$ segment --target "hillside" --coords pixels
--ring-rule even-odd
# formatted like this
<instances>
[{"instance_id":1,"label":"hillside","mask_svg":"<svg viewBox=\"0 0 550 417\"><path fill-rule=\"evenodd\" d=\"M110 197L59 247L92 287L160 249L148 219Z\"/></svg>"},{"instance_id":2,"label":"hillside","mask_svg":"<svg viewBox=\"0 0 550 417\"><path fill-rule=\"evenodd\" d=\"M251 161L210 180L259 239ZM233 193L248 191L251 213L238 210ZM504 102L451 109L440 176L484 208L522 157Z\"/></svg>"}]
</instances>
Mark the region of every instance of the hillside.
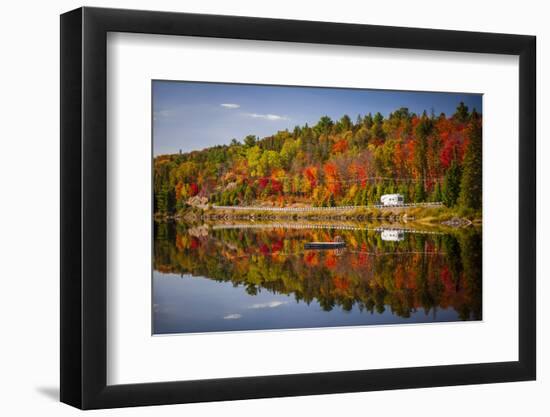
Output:
<instances>
[{"instance_id":1,"label":"hillside","mask_svg":"<svg viewBox=\"0 0 550 417\"><path fill-rule=\"evenodd\" d=\"M355 122L345 114L337 122L324 115L314 126L297 126L292 130L279 131L268 137L247 136L241 141L233 139L229 145L221 145L191 152L157 156L154 160L154 209L157 216L171 216L181 212L191 204L234 206L269 205L280 207L318 206L322 207L371 205L379 202L382 194L401 193L407 203L416 202L442 201L448 208L476 213L481 213L481 135L482 117L475 110L471 111L461 102L453 115L414 114L401 107L385 117L381 114L358 116ZM181 137L181 145L185 147L185 138Z\"/></svg>"}]
</instances>

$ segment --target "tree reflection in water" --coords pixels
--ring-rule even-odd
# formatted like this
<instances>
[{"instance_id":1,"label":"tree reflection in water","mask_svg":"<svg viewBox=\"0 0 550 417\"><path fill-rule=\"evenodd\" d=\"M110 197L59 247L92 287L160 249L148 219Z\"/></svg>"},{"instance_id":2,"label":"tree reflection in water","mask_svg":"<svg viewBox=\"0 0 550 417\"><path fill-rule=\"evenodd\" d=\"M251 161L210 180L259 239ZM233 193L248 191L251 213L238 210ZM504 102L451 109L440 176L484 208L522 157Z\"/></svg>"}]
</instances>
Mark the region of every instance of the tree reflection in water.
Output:
<instances>
[{"instance_id":1,"label":"tree reflection in water","mask_svg":"<svg viewBox=\"0 0 550 417\"><path fill-rule=\"evenodd\" d=\"M190 275L220 282L230 282L235 286L242 286L251 297L262 291L290 295L299 303L317 303L328 313L337 307L350 312L355 306L359 311L380 314L390 311L393 316L408 318L422 308L428 317L438 309L454 309L459 320L480 320L482 314L481 231L471 228L458 230L451 233L429 234L420 233L388 234L399 238L383 239L383 233L374 230L295 229L276 226L261 228L215 228L206 225L193 227L182 223L155 223L154 270L161 274ZM305 250L304 243L333 241L339 235L346 243L345 249L329 250Z\"/></svg>"}]
</instances>

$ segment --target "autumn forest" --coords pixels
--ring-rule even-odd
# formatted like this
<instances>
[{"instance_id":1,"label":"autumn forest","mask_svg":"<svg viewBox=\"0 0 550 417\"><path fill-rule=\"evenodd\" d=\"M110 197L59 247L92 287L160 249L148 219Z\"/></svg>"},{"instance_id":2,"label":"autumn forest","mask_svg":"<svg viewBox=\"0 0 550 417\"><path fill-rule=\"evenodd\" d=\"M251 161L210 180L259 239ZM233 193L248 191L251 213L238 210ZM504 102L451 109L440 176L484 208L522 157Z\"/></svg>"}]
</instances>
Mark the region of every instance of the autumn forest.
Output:
<instances>
[{"instance_id":1,"label":"autumn forest","mask_svg":"<svg viewBox=\"0 0 550 417\"><path fill-rule=\"evenodd\" d=\"M305 125L279 131L270 136L259 138L254 135L232 139L230 144L210 147L202 150L157 156L154 161L154 206L156 215L173 215L198 202L222 206L255 205L269 205L281 207L301 205L322 207L347 206L366 206L379 203L383 194L399 193L404 196L405 203L443 202L446 207L477 213L481 212L482 186L482 116L474 109L470 109L461 101L453 114L415 114L404 108L397 108L385 118L381 113L358 115L354 122L347 114L336 121L325 115L313 126Z\"/></svg>"}]
</instances>

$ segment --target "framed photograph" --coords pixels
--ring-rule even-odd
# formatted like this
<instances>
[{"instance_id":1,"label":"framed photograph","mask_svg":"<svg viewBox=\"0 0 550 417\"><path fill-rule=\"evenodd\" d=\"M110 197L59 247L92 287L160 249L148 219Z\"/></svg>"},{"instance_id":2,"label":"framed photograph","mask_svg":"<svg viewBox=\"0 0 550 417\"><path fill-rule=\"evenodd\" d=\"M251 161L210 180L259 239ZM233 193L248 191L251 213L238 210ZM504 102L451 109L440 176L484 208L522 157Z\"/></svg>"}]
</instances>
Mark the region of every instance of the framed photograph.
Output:
<instances>
[{"instance_id":1,"label":"framed photograph","mask_svg":"<svg viewBox=\"0 0 550 417\"><path fill-rule=\"evenodd\" d=\"M528 36L242 17L92 8L83 8L61 15L61 402L87 409L533 380L536 376L536 236L535 37Z\"/></svg>"}]
</instances>

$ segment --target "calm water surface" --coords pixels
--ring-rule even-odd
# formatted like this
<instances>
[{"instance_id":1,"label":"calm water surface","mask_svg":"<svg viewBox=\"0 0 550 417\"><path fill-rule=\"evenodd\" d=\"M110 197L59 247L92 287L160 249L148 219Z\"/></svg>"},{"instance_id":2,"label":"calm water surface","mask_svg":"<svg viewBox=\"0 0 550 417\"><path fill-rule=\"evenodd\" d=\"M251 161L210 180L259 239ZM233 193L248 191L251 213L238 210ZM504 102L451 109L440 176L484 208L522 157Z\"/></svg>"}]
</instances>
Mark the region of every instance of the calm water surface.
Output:
<instances>
[{"instance_id":1,"label":"calm water surface","mask_svg":"<svg viewBox=\"0 0 550 417\"><path fill-rule=\"evenodd\" d=\"M374 226L346 224L323 225L308 223L265 224L251 223L243 224L190 226L185 224L157 223L155 227L153 286L153 334L247 330L282 329L360 325L481 320L481 232L472 229L449 233L404 233L391 230L378 230ZM329 250L306 250L304 243L332 241L338 237L346 243L345 249Z\"/></svg>"}]
</instances>

